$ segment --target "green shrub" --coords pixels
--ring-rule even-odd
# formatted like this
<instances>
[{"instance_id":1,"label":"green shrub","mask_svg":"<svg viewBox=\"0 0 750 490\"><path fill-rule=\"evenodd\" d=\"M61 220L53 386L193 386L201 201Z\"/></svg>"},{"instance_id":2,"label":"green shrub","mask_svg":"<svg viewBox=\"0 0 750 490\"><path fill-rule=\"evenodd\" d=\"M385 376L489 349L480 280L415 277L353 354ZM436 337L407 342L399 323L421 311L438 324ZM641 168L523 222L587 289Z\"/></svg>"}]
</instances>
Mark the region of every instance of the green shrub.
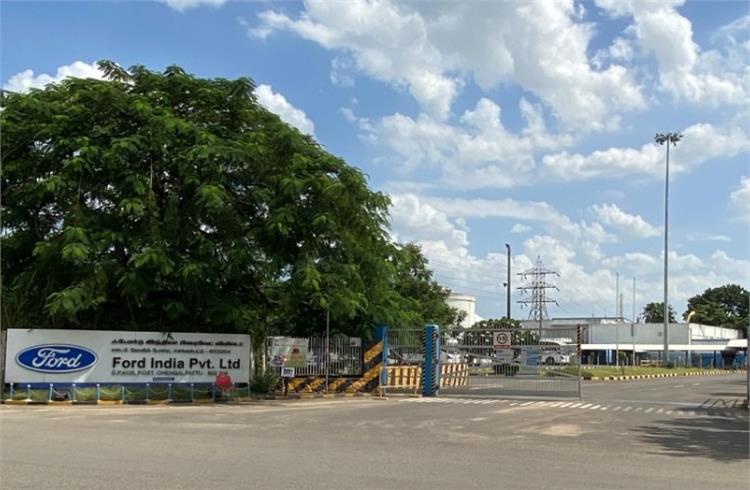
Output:
<instances>
[{"instance_id":1,"label":"green shrub","mask_svg":"<svg viewBox=\"0 0 750 490\"><path fill-rule=\"evenodd\" d=\"M256 372L254 377L251 382L250 387L251 392L258 394L269 394L274 392L280 385L280 379L277 373L273 370L266 370L263 372Z\"/></svg>"},{"instance_id":2,"label":"green shrub","mask_svg":"<svg viewBox=\"0 0 750 490\"><path fill-rule=\"evenodd\" d=\"M583 370L582 375L581 375L584 380L591 380L593 376L591 372Z\"/></svg>"},{"instance_id":3,"label":"green shrub","mask_svg":"<svg viewBox=\"0 0 750 490\"><path fill-rule=\"evenodd\" d=\"M675 363L671 361L669 361L665 363L664 366L666 369L672 369L676 367Z\"/></svg>"},{"instance_id":4,"label":"green shrub","mask_svg":"<svg viewBox=\"0 0 750 490\"><path fill-rule=\"evenodd\" d=\"M495 373L498 374L508 376L514 376L519 372L520 366L513 364L503 364L495 366Z\"/></svg>"}]
</instances>

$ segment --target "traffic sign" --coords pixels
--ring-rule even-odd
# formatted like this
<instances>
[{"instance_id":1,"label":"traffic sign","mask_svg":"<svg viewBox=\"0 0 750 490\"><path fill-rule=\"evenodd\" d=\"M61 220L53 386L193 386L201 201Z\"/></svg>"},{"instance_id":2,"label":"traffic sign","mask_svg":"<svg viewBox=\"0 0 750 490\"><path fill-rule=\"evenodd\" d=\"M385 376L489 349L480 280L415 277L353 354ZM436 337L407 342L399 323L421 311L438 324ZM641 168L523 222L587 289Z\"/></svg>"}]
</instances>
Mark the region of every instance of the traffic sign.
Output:
<instances>
[{"instance_id":1,"label":"traffic sign","mask_svg":"<svg viewBox=\"0 0 750 490\"><path fill-rule=\"evenodd\" d=\"M497 331L493 333L493 346L495 350L501 350L510 349L511 345L511 336L510 332L506 331Z\"/></svg>"}]
</instances>

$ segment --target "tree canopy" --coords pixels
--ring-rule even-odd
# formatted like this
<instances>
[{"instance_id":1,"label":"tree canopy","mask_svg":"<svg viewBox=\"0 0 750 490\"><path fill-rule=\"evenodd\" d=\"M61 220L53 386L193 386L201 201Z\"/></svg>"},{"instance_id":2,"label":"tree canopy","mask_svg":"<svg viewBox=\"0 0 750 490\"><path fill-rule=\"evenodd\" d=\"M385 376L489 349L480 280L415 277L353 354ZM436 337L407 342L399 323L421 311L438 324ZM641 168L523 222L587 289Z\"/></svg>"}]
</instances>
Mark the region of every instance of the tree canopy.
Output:
<instances>
[{"instance_id":1,"label":"tree canopy","mask_svg":"<svg viewBox=\"0 0 750 490\"><path fill-rule=\"evenodd\" d=\"M646 323L664 323L664 302L653 302L647 304L644 308L642 313L643 321ZM672 323L676 321L674 311L671 305L669 307L669 322Z\"/></svg>"},{"instance_id":2,"label":"tree canopy","mask_svg":"<svg viewBox=\"0 0 750 490\"><path fill-rule=\"evenodd\" d=\"M329 310L333 331L358 335L376 323L397 324L451 321L456 312L443 304L448 292L433 281L418 247L394 245L387 234L389 197L369 189L365 175L324 150L312 138L292 128L257 103L252 79L199 79L174 66L159 74L138 65L126 70L110 62L100 62L106 80L70 79L22 94L2 92L2 212L3 323L5 327L35 327L211 331L246 331L261 327L268 332L307 334L324 329L325 310Z\"/></svg>"},{"instance_id":3,"label":"tree canopy","mask_svg":"<svg viewBox=\"0 0 750 490\"><path fill-rule=\"evenodd\" d=\"M734 284L729 284L716 288L708 288L704 292L689 299L687 303L687 309L683 316L685 320L691 312L695 312L691 319L693 322L739 329L747 328L750 317L749 313L750 305L750 293L741 286Z\"/></svg>"}]
</instances>

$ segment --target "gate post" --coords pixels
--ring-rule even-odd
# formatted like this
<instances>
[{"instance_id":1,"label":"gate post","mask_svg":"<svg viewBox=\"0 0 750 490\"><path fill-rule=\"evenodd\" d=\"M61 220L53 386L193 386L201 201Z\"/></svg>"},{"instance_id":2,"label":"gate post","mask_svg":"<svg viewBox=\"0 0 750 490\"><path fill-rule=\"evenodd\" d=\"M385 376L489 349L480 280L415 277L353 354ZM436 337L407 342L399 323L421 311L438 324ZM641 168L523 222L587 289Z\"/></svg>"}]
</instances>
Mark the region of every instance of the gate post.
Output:
<instances>
[{"instance_id":1,"label":"gate post","mask_svg":"<svg viewBox=\"0 0 750 490\"><path fill-rule=\"evenodd\" d=\"M381 342L382 348L380 355L379 363L380 365L378 376L378 383L376 391L380 397L386 395L385 390L386 383L388 351L388 330L387 326L382 324L377 326L375 330L374 341L376 344Z\"/></svg>"},{"instance_id":2,"label":"gate post","mask_svg":"<svg viewBox=\"0 0 750 490\"><path fill-rule=\"evenodd\" d=\"M423 396L429 397L438 395L440 384L440 345L439 327L436 325L425 325L423 339L423 353L422 380Z\"/></svg>"}]
</instances>

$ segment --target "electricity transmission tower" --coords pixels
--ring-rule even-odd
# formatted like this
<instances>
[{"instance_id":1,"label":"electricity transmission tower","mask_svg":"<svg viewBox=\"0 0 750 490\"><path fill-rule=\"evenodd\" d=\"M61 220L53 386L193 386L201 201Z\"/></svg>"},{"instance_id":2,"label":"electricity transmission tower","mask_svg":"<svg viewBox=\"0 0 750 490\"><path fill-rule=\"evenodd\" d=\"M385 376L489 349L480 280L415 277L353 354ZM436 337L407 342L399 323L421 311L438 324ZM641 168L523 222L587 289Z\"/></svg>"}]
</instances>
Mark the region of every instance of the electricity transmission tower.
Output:
<instances>
[{"instance_id":1,"label":"electricity transmission tower","mask_svg":"<svg viewBox=\"0 0 750 490\"><path fill-rule=\"evenodd\" d=\"M517 288L527 297L517 302L523 306L530 305L530 309L528 319L539 321L541 326L542 320L548 319L547 307L547 303L553 303L560 306L554 299L548 298L546 293L547 289L554 289L559 290L555 285L547 284L546 279L547 275L560 275L555 271L544 268L541 258L537 257L535 267L517 274L527 283ZM527 298L530 290L531 297Z\"/></svg>"}]
</instances>

